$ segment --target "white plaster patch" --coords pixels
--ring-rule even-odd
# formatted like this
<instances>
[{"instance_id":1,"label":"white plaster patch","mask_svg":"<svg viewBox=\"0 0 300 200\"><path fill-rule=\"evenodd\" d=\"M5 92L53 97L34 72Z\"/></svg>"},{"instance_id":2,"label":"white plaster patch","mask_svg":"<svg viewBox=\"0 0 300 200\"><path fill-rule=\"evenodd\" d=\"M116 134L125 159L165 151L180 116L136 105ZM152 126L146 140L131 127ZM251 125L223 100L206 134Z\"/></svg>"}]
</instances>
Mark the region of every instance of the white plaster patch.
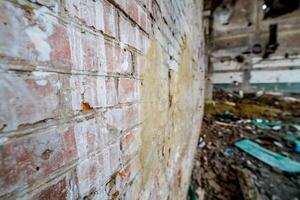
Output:
<instances>
[{"instance_id":1,"label":"white plaster patch","mask_svg":"<svg viewBox=\"0 0 300 200\"><path fill-rule=\"evenodd\" d=\"M72 109L77 111L80 110L81 110L81 104L84 99L82 99L81 94L84 94L85 92L85 90L83 86L84 84L84 78L81 76L71 76L70 80L71 94Z\"/></svg>"},{"instance_id":2,"label":"white plaster patch","mask_svg":"<svg viewBox=\"0 0 300 200\"><path fill-rule=\"evenodd\" d=\"M122 50L125 49L125 44L122 42L120 42L120 47Z\"/></svg>"},{"instance_id":3,"label":"white plaster patch","mask_svg":"<svg viewBox=\"0 0 300 200\"><path fill-rule=\"evenodd\" d=\"M75 70L83 70L82 55L83 54L82 49L82 38L79 32L78 32L71 27L68 28L69 42L71 46L71 59Z\"/></svg>"},{"instance_id":4,"label":"white plaster patch","mask_svg":"<svg viewBox=\"0 0 300 200\"><path fill-rule=\"evenodd\" d=\"M38 56L39 60L43 61L47 61L50 60L51 48L47 41L48 35L36 26L32 26L34 27L28 27L25 31L33 43L35 47L36 51L38 51Z\"/></svg>"},{"instance_id":5,"label":"white plaster patch","mask_svg":"<svg viewBox=\"0 0 300 200\"><path fill-rule=\"evenodd\" d=\"M44 26L41 28L46 30L46 33L52 33L54 29L53 26L53 20L58 21L54 19L56 18L51 17L48 13L50 12L48 8L46 7L41 7L39 8L34 10L34 15L33 19L38 20L38 21L43 23L40 23Z\"/></svg>"},{"instance_id":6,"label":"white plaster patch","mask_svg":"<svg viewBox=\"0 0 300 200\"><path fill-rule=\"evenodd\" d=\"M15 130L20 124L29 123L33 123L42 119L53 117L53 112L56 108L58 104L58 98L55 93L51 93L46 96L39 96L37 92L27 84L26 80L38 80L36 79L21 77L15 74L0 74L0 92L0 99L5 100L5 102L0 105L1 119L1 123L8 126L4 129L8 131ZM30 107L30 112L25 111ZM43 82L40 84L44 84Z\"/></svg>"},{"instance_id":7,"label":"white plaster patch","mask_svg":"<svg viewBox=\"0 0 300 200\"><path fill-rule=\"evenodd\" d=\"M61 84L60 81L58 81L56 82L56 86L59 90L61 88Z\"/></svg>"},{"instance_id":8,"label":"white plaster patch","mask_svg":"<svg viewBox=\"0 0 300 200\"><path fill-rule=\"evenodd\" d=\"M38 52L38 56L39 60L43 61L47 61L50 60L51 51L51 47L47 41L49 36L53 34L54 29L53 22L54 18L50 16L46 13L49 13L49 9L45 7L41 7L41 8L34 10L34 14L33 19L39 22L38 25L32 26L25 29L26 34L28 35L31 41L34 45L37 52Z\"/></svg>"},{"instance_id":9,"label":"white plaster patch","mask_svg":"<svg viewBox=\"0 0 300 200\"><path fill-rule=\"evenodd\" d=\"M87 154L87 148L86 150L87 144L87 138L86 138L88 123L90 123L85 121L77 124L76 124L75 128L75 132L76 142L77 149L79 149L81 150L77 152L79 158L85 158Z\"/></svg>"},{"instance_id":10,"label":"white plaster patch","mask_svg":"<svg viewBox=\"0 0 300 200\"><path fill-rule=\"evenodd\" d=\"M21 30L22 32L23 27L28 26L28 21L27 19L22 16L24 16L24 12L20 9L16 9L16 8L13 4L8 1L1 1L1 8L3 8L1 15L1 20L6 20L7 24L7 27L1 26L0 32L1 38L0 36L0 41L1 45L0 52L4 54L4 55L8 55L14 57L21 57L26 55L26 53L23 49L23 45L27 43L26 42L23 36Z\"/></svg>"},{"instance_id":11,"label":"white plaster patch","mask_svg":"<svg viewBox=\"0 0 300 200\"><path fill-rule=\"evenodd\" d=\"M37 85L42 86L43 86L47 85L48 81L46 80L38 80L36 81Z\"/></svg>"},{"instance_id":12,"label":"white plaster patch","mask_svg":"<svg viewBox=\"0 0 300 200\"><path fill-rule=\"evenodd\" d=\"M53 73L39 71L35 71L31 73L33 74L32 75L38 78L44 78L50 75L51 74L55 74Z\"/></svg>"},{"instance_id":13,"label":"white plaster patch","mask_svg":"<svg viewBox=\"0 0 300 200\"><path fill-rule=\"evenodd\" d=\"M121 66L122 71L124 71L128 70L128 68L130 65L128 61L129 61L129 53L127 52L125 52L125 55L122 63Z\"/></svg>"},{"instance_id":14,"label":"white plaster patch","mask_svg":"<svg viewBox=\"0 0 300 200\"><path fill-rule=\"evenodd\" d=\"M107 92L111 92L106 90L106 86L105 79L103 78L98 78L97 81L97 87L96 92L97 92L96 96L97 94L97 101L98 105L103 106L107 105L106 104Z\"/></svg>"},{"instance_id":15,"label":"white plaster patch","mask_svg":"<svg viewBox=\"0 0 300 200\"><path fill-rule=\"evenodd\" d=\"M47 85L48 82L49 81L44 79L51 75L53 75L56 73L49 72L35 71L31 73L33 74L32 75L37 79L36 82L39 86L43 86ZM56 81L52 81L52 83L55 83L55 85L59 90L61 85L60 83L57 79Z\"/></svg>"},{"instance_id":16,"label":"white plaster patch","mask_svg":"<svg viewBox=\"0 0 300 200\"><path fill-rule=\"evenodd\" d=\"M7 140L8 142L8 138L6 137L1 137L0 140L0 145L3 145Z\"/></svg>"},{"instance_id":17,"label":"white plaster patch","mask_svg":"<svg viewBox=\"0 0 300 200\"><path fill-rule=\"evenodd\" d=\"M103 164L104 170L103 168L104 172L105 178L109 177L109 176L111 173L110 157L110 156L108 147L107 149L106 147L103 151Z\"/></svg>"},{"instance_id":18,"label":"white plaster patch","mask_svg":"<svg viewBox=\"0 0 300 200\"><path fill-rule=\"evenodd\" d=\"M94 16L95 21L96 29L102 30L104 26L103 9L103 2L101 1L96 1L95 18Z\"/></svg>"}]
</instances>

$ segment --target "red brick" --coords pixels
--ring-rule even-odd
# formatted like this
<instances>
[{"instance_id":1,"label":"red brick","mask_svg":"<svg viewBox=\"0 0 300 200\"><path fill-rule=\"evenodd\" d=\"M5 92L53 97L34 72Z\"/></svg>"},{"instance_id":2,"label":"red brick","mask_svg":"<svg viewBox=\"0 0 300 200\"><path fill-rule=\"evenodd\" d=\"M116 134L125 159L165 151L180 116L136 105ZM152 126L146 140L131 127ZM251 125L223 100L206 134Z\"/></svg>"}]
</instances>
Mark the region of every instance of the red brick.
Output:
<instances>
[{"instance_id":1,"label":"red brick","mask_svg":"<svg viewBox=\"0 0 300 200\"><path fill-rule=\"evenodd\" d=\"M147 8L149 8L152 1L150 0L140 0L144 7L145 6Z\"/></svg>"},{"instance_id":2,"label":"red brick","mask_svg":"<svg viewBox=\"0 0 300 200\"><path fill-rule=\"evenodd\" d=\"M123 196L124 196L123 200L130 200L135 198L136 196L136 194L140 194L142 183L142 178L140 173L138 173L134 178L130 184L130 187L128 187Z\"/></svg>"},{"instance_id":3,"label":"red brick","mask_svg":"<svg viewBox=\"0 0 300 200\"><path fill-rule=\"evenodd\" d=\"M103 138L104 146L105 147L109 146L119 140L121 133L121 131L115 127L114 127L109 124L108 124L106 119L98 118L97 120L98 124L100 122L98 121L103 122L104 120L105 124L106 125L101 128L101 133L103 134Z\"/></svg>"},{"instance_id":4,"label":"red brick","mask_svg":"<svg viewBox=\"0 0 300 200\"><path fill-rule=\"evenodd\" d=\"M129 15L134 21L138 23L139 21L139 7L136 0L127 0L127 11Z\"/></svg>"},{"instance_id":5,"label":"red brick","mask_svg":"<svg viewBox=\"0 0 300 200\"><path fill-rule=\"evenodd\" d=\"M69 38L67 32L65 28L61 26L55 26L54 29L54 33L51 35L50 36L48 41L53 50L52 49L51 56L51 60L53 60L53 63L54 65L62 63L68 66L72 65L71 64L71 52L69 42L68 43Z\"/></svg>"},{"instance_id":6,"label":"red brick","mask_svg":"<svg viewBox=\"0 0 300 200\"><path fill-rule=\"evenodd\" d=\"M107 119L107 122L109 126L114 128L118 130L125 130L133 127L141 122L140 116L139 113L139 104L135 104L133 105L132 105L120 108L115 108L108 111L106 115Z\"/></svg>"},{"instance_id":7,"label":"red brick","mask_svg":"<svg viewBox=\"0 0 300 200\"><path fill-rule=\"evenodd\" d=\"M41 5L43 5L51 9L52 10L56 11L58 6L58 0L29 0L32 2L36 2Z\"/></svg>"},{"instance_id":8,"label":"red brick","mask_svg":"<svg viewBox=\"0 0 300 200\"><path fill-rule=\"evenodd\" d=\"M70 69L70 47L66 29L58 23L57 19L50 15L50 11L45 7L28 11L23 10L8 1L1 1L0 4L0 44L1 46L0 55L6 56L27 61L31 63L38 63L42 62L46 64L50 64L57 68Z\"/></svg>"},{"instance_id":9,"label":"red brick","mask_svg":"<svg viewBox=\"0 0 300 200\"><path fill-rule=\"evenodd\" d=\"M115 4L116 3L118 6L118 7L122 8L120 9L126 12L127 10L127 1L121 0L113 0Z\"/></svg>"},{"instance_id":10,"label":"red brick","mask_svg":"<svg viewBox=\"0 0 300 200\"><path fill-rule=\"evenodd\" d=\"M141 140L140 136L141 128L133 128L135 129L131 130L124 135L122 136L121 141L122 160L125 163L134 157L140 149L141 144Z\"/></svg>"},{"instance_id":11,"label":"red brick","mask_svg":"<svg viewBox=\"0 0 300 200\"><path fill-rule=\"evenodd\" d=\"M112 195L111 190L103 191L113 184L119 193L118 198L134 199L138 196L161 200L169 194L157 192L157 188L168 186L164 183L175 182L172 163L167 160L171 172L164 179L159 176L164 173L164 168L156 168L157 176L147 179L141 171L141 164L147 168L147 163L140 163L140 159L142 118L147 116L141 115L140 86L145 71L147 52L150 39L147 34L152 29L149 24L148 11L154 5L157 18L154 25L155 29L151 39L157 41L164 51L169 52L177 61L180 37L186 32L188 40L194 35L188 31L191 25L186 23L181 26L190 8L185 4L175 6L180 16L168 16L174 9L174 4L160 1L144 0L49 0L9 1L0 1L0 55L4 69L0 77L0 98L3 102L0 107L0 131L5 124L4 134L0 142L0 197L31 199L109 199L108 194ZM169 107L168 92L164 86L158 92L159 99L150 99L159 109L157 115L161 115L163 119L160 123L162 130L167 123L168 118L166 112ZM167 78L169 66L175 68L164 53L162 57L165 67L161 66L163 76ZM152 138L151 142L158 145L156 153L163 151L162 143ZM175 40L170 29L180 29ZM38 72L30 73L31 68L35 72L35 67L40 70L53 72ZM193 121L200 121L201 109L199 115L195 115ZM165 86L169 80L158 77ZM193 128L182 127L186 131L194 132ZM176 18L176 24L170 23L170 18ZM168 22L168 28L163 22L162 15ZM189 17L190 24L197 24ZM151 188L141 188L144 184ZM193 51L191 57L196 57ZM181 173L188 174L188 170ZM8 59L10 64L5 65ZM171 184L170 191L174 190ZM86 105L85 110L81 105Z\"/></svg>"},{"instance_id":12,"label":"red brick","mask_svg":"<svg viewBox=\"0 0 300 200\"><path fill-rule=\"evenodd\" d=\"M41 200L67 200L68 198L67 190L67 186L66 179L64 178L58 182L50 186L49 186L45 189L38 195L36 199Z\"/></svg>"},{"instance_id":13,"label":"red brick","mask_svg":"<svg viewBox=\"0 0 300 200\"><path fill-rule=\"evenodd\" d=\"M86 0L67 0L69 1L65 1L65 3L64 7L68 15L75 19L79 20L80 21L86 25L94 28L98 30L103 30L103 6L102 1Z\"/></svg>"},{"instance_id":14,"label":"red brick","mask_svg":"<svg viewBox=\"0 0 300 200\"><path fill-rule=\"evenodd\" d=\"M139 7L139 18L138 23L143 30L147 32L148 32L147 25L147 15L143 8Z\"/></svg>"},{"instance_id":15,"label":"red brick","mask_svg":"<svg viewBox=\"0 0 300 200\"><path fill-rule=\"evenodd\" d=\"M139 30L137 33L137 47L140 51L145 52L147 51L145 44L146 37L144 33L143 32Z\"/></svg>"},{"instance_id":16,"label":"red brick","mask_svg":"<svg viewBox=\"0 0 300 200\"><path fill-rule=\"evenodd\" d=\"M97 154L97 155L92 156L80 162L76 169L77 184L79 195L82 199L86 196L93 196L93 192L94 194L104 182L103 169L103 160L102 155Z\"/></svg>"},{"instance_id":17,"label":"red brick","mask_svg":"<svg viewBox=\"0 0 300 200\"><path fill-rule=\"evenodd\" d=\"M103 11L104 19L104 33L105 33L113 37L116 37L116 13L115 9L113 5L106 1L104 1L103 4L104 9L103 7L104 13Z\"/></svg>"},{"instance_id":18,"label":"red brick","mask_svg":"<svg viewBox=\"0 0 300 200\"><path fill-rule=\"evenodd\" d=\"M82 122L76 124L75 127L76 143L78 151L78 156L81 157L85 157L90 154L94 152L99 151L103 149L103 134L98 124L95 119L89 119L91 120L86 120Z\"/></svg>"},{"instance_id":19,"label":"red brick","mask_svg":"<svg viewBox=\"0 0 300 200\"><path fill-rule=\"evenodd\" d=\"M55 118L57 114L59 102L59 98L58 94L60 82L59 82L57 74L52 73L40 72L35 72L28 76L23 76L15 74L0 74L0 90L1 92L0 97L3 101L0 107L1 116L0 119L0 125L6 125L5 131L16 130L20 125L31 124L47 119L51 118Z\"/></svg>"},{"instance_id":20,"label":"red brick","mask_svg":"<svg viewBox=\"0 0 300 200\"><path fill-rule=\"evenodd\" d=\"M124 74L133 72L132 71L132 57L131 53L127 50L119 47L115 44L109 43L111 42L106 42L105 44L106 58L107 72L110 73L119 73Z\"/></svg>"},{"instance_id":21,"label":"red brick","mask_svg":"<svg viewBox=\"0 0 300 200\"><path fill-rule=\"evenodd\" d=\"M123 193L127 188L126 188L130 183L137 175L141 170L141 165L140 160L138 156L134 157L129 163L127 163L125 167L117 173L117 180L116 178L117 183L116 184L121 192Z\"/></svg>"},{"instance_id":22,"label":"red brick","mask_svg":"<svg viewBox=\"0 0 300 200\"><path fill-rule=\"evenodd\" d=\"M83 65L87 72L88 71L98 71L98 69L101 64L98 59L97 54L97 45L95 45L97 42L96 37L88 34L83 34L82 41L83 62Z\"/></svg>"},{"instance_id":23,"label":"red brick","mask_svg":"<svg viewBox=\"0 0 300 200\"><path fill-rule=\"evenodd\" d=\"M128 18L124 17L126 16L121 15L119 19L119 26L121 31L120 32L120 39L122 43L127 44L137 49L139 49L138 38L138 30L137 26L131 23Z\"/></svg>"},{"instance_id":24,"label":"red brick","mask_svg":"<svg viewBox=\"0 0 300 200\"><path fill-rule=\"evenodd\" d=\"M137 54L136 57L136 62L135 73L137 77L141 77L144 76L145 70L147 66L146 65L146 59L143 55Z\"/></svg>"},{"instance_id":25,"label":"red brick","mask_svg":"<svg viewBox=\"0 0 300 200\"><path fill-rule=\"evenodd\" d=\"M137 100L138 84L138 83L136 80L127 78L121 78L119 79L118 90L118 98L120 103L132 102L136 100Z\"/></svg>"},{"instance_id":26,"label":"red brick","mask_svg":"<svg viewBox=\"0 0 300 200\"><path fill-rule=\"evenodd\" d=\"M106 100L107 106L113 106L117 104L117 85L116 87L117 80L116 80L113 78L106 78L105 82L106 84L106 94L107 92Z\"/></svg>"},{"instance_id":27,"label":"red brick","mask_svg":"<svg viewBox=\"0 0 300 200\"><path fill-rule=\"evenodd\" d=\"M71 161L78 157L77 148L77 142L75 136L75 131L73 127L67 128L63 135L63 139L65 148L65 156L67 161Z\"/></svg>"},{"instance_id":28,"label":"red brick","mask_svg":"<svg viewBox=\"0 0 300 200\"><path fill-rule=\"evenodd\" d=\"M10 192L25 185L34 183L36 181L47 176L51 173L63 166L69 163L77 157L75 144L73 143L74 133L71 126L67 128L53 128L44 133L37 134L12 140L2 146L1 153L2 162L0 172L0 195Z\"/></svg>"},{"instance_id":29,"label":"red brick","mask_svg":"<svg viewBox=\"0 0 300 200\"><path fill-rule=\"evenodd\" d=\"M120 143L118 142L114 142L116 143L112 144L106 148L103 152L103 158L104 170L105 178L107 179L114 174L119 170L120 170L121 164L121 160Z\"/></svg>"},{"instance_id":30,"label":"red brick","mask_svg":"<svg viewBox=\"0 0 300 200\"><path fill-rule=\"evenodd\" d=\"M78 112L82 110L82 103L84 102L89 104L92 109L95 108L103 107L107 106L106 101L106 84L105 79L104 77L90 76L74 75L76 76L71 76L70 81L71 96L72 108L74 112Z\"/></svg>"},{"instance_id":31,"label":"red brick","mask_svg":"<svg viewBox=\"0 0 300 200\"><path fill-rule=\"evenodd\" d=\"M147 27L147 15L143 7L135 0L128 0L127 3L127 13L133 21L141 27L144 31L148 32ZM122 28L121 31L122 33Z\"/></svg>"},{"instance_id":32,"label":"red brick","mask_svg":"<svg viewBox=\"0 0 300 200\"><path fill-rule=\"evenodd\" d=\"M104 61L105 61L104 38L101 36L96 35L86 32L81 33L78 29L73 28L69 28L69 33L71 41L71 49L72 65L74 70L85 71L95 72L99 72L104 73L105 71Z\"/></svg>"}]
</instances>

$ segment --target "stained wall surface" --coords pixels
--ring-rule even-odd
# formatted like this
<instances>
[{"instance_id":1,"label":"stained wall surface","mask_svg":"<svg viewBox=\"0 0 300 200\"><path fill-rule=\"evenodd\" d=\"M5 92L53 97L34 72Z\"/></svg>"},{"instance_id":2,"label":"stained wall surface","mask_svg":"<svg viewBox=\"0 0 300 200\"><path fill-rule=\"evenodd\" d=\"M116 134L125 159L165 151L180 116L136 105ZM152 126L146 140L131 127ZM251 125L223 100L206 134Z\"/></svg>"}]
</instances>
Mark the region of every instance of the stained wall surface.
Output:
<instances>
[{"instance_id":1,"label":"stained wall surface","mask_svg":"<svg viewBox=\"0 0 300 200\"><path fill-rule=\"evenodd\" d=\"M203 107L204 65L204 50L202 28L202 1L198 0L125 0L18 0L14 1L2 0L0 4L0 168L0 199L172 199L184 199L186 195L191 171L193 156L200 130Z\"/></svg>"},{"instance_id":2,"label":"stained wall surface","mask_svg":"<svg viewBox=\"0 0 300 200\"><path fill-rule=\"evenodd\" d=\"M237 1L225 0L217 6L211 14L213 19L211 27L212 27L213 40L211 48L211 72L210 77L214 86L232 91L237 91L242 90L246 92L264 91L279 92L287 92L300 93L300 31L299 27L300 21L300 11L299 9L277 17L264 18L263 0L239 0ZM265 53L269 42L270 35L269 26L272 24L277 24L277 38L278 46L275 52L264 58ZM259 46L261 51L257 51Z\"/></svg>"}]
</instances>

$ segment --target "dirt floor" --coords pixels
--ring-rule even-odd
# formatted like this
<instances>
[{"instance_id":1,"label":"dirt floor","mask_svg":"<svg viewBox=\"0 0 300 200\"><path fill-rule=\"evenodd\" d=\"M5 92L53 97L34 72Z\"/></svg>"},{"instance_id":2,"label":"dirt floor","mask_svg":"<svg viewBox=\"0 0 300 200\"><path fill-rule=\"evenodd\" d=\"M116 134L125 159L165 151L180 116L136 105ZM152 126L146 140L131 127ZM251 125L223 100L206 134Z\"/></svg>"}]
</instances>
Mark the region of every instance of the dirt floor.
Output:
<instances>
[{"instance_id":1,"label":"dirt floor","mask_svg":"<svg viewBox=\"0 0 300 200\"><path fill-rule=\"evenodd\" d=\"M220 91L214 92L214 101L205 107L205 115L202 126L202 130L196 154L190 190L190 199L201 199L209 200L213 199L226 200L262 200L266 199L277 200L300 200L300 174L290 173L284 172L275 167L271 167L241 150L234 145L238 141L245 139L249 139L267 149L289 158L300 163L300 152L297 153L296 141L300 139L300 106L300 102L297 98L263 94L246 95L242 98L238 96Z\"/></svg>"}]
</instances>

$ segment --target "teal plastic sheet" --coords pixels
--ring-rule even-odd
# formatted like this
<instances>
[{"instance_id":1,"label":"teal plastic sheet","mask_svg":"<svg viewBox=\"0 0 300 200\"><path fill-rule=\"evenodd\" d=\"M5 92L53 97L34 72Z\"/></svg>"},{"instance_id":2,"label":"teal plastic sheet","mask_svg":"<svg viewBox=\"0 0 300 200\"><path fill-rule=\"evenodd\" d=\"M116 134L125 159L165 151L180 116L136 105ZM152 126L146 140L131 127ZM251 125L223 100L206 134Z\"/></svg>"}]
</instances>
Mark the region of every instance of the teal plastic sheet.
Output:
<instances>
[{"instance_id":1,"label":"teal plastic sheet","mask_svg":"<svg viewBox=\"0 0 300 200\"><path fill-rule=\"evenodd\" d=\"M198 196L191 186L190 186L188 191L188 195L190 199L191 200L198 200Z\"/></svg>"},{"instance_id":2,"label":"teal plastic sheet","mask_svg":"<svg viewBox=\"0 0 300 200\"><path fill-rule=\"evenodd\" d=\"M300 163L299 163L281 155L273 152L264 148L256 143L253 142L249 140L242 140L235 143L235 146L263 162L271 166L279 169L282 171L290 173L300 173Z\"/></svg>"},{"instance_id":3,"label":"teal plastic sheet","mask_svg":"<svg viewBox=\"0 0 300 200\"><path fill-rule=\"evenodd\" d=\"M295 141L295 152L300 153L300 141L296 140L298 141Z\"/></svg>"},{"instance_id":4,"label":"teal plastic sheet","mask_svg":"<svg viewBox=\"0 0 300 200\"><path fill-rule=\"evenodd\" d=\"M283 124L281 123L283 122L278 121L274 122L270 122L265 120L261 120L255 119L256 120L252 120L251 123L256 126L262 129L271 129L275 127L279 127L280 130Z\"/></svg>"}]
</instances>

